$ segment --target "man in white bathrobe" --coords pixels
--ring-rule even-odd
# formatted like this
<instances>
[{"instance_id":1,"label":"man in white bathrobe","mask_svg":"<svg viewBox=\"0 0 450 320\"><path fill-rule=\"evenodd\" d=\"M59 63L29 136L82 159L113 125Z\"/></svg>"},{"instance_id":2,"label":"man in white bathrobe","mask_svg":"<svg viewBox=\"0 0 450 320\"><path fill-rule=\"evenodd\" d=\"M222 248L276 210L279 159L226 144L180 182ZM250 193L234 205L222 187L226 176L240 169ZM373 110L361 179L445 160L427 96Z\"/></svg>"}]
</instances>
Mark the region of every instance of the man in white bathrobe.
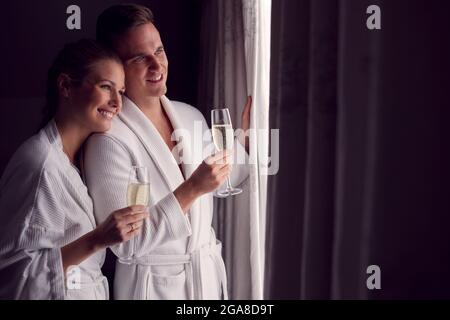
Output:
<instances>
[{"instance_id":1,"label":"man in white bathrobe","mask_svg":"<svg viewBox=\"0 0 450 320\"><path fill-rule=\"evenodd\" d=\"M165 95L168 70L168 62L160 36L154 24L151 11L144 7L136 5L118 5L105 10L97 20L97 39L114 48L124 62L126 78L126 93L121 114L115 119L109 132L92 136L86 145L84 162L87 185L94 202L96 218L100 223L111 212L126 205L128 176L132 166L144 166L148 168L150 179L150 217L143 226L142 233L133 240L111 248L117 257L114 291L115 299L227 299L226 272L221 253L221 244L216 238L212 227L213 203L213 191L222 184L231 171L229 155L222 153L215 154L202 161L211 149L211 136L208 132L208 126L202 114L194 108L186 104L169 100ZM231 181L233 185L239 185L248 175L245 165L234 165ZM248 102L243 115L243 130L248 128L250 105ZM235 140L234 154L248 156L241 144Z\"/></svg>"}]
</instances>

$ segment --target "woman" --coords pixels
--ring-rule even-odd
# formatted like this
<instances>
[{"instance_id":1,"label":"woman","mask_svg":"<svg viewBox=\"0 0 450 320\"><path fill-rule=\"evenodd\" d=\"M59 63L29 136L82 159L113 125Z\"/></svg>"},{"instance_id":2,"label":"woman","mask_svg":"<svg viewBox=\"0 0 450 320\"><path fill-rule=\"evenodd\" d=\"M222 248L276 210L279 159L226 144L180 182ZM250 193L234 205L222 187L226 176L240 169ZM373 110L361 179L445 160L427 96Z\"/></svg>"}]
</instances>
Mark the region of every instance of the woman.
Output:
<instances>
[{"instance_id":1,"label":"woman","mask_svg":"<svg viewBox=\"0 0 450 320\"><path fill-rule=\"evenodd\" d=\"M91 133L107 131L110 127L112 119L122 108L121 96L124 90L124 71L120 59L113 53L90 40L82 40L65 46L58 55L48 73L46 115L48 122L40 132L25 142L12 157L0 182L0 299L108 299L108 288L106 279L101 272L106 247L128 240L139 232L144 219L148 217L143 206L133 206L113 212L103 223L96 227L92 201L80 176L79 153L83 143Z\"/></svg>"}]
</instances>

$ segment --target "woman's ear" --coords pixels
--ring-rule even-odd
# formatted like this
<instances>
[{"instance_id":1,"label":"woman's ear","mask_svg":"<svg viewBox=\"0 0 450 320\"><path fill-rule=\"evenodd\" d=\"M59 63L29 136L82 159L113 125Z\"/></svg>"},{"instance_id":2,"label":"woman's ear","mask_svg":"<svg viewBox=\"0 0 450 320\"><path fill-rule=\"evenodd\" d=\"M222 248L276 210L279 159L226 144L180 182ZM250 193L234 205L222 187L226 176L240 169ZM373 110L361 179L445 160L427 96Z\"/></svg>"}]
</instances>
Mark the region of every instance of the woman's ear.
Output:
<instances>
[{"instance_id":1,"label":"woman's ear","mask_svg":"<svg viewBox=\"0 0 450 320\"><path fill-rule=\"evenodd\" d=\"M59 95L60 97L65 98L69 98L70 95L71 81L70 77L66 74L62 73L58 76L57 80L57 84Z\"/></svg>"}]
</instances>

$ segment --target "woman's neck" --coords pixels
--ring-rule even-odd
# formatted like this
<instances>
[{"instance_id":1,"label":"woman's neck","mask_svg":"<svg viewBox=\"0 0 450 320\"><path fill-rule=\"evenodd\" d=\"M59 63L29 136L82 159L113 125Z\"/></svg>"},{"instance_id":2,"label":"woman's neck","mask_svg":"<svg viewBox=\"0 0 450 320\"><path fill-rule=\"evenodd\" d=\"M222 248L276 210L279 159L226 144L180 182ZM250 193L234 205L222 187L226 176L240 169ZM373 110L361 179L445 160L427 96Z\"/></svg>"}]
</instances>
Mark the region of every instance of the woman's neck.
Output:
<instances>
[{"instance_id":1,"label":"woman's neck","mask_svg":"<svg viewBox=\"0 0 450 320\"><path fill-rule=\"evenodd\" d=\"M67 155L72 164L77 165L77 156L85 140L87 139L91 132L74 121L66 118L62 116L55 117L56 126L60 135L64 153Z\"/></svg>"}]
</instances>

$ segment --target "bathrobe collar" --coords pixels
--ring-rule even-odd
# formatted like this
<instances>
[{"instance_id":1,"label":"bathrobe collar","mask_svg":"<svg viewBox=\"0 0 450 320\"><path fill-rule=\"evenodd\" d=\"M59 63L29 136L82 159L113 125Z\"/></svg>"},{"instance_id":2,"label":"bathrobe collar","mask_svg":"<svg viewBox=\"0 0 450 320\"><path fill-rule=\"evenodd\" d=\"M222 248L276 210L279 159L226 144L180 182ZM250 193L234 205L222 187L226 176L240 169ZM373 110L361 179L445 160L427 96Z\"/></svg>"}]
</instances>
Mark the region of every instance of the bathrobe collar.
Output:
<instances>
[{"instance_id":1,"label":"bathrobe collar","mask_svg":"<svg viewBox=\"0 0 450 320\"><path fill-rule=\"evenodd\" d=\"M123 108L118 117L128 126L130 130L134 132L145 148L149 155L153 160L161 172L170 190L174 191L184 180L177 163L169 148L151 121L145 115L133 101L126 97L123 98ZM175 137L180 140L180 134L177 133L176 129L186 129L182 126L182 122L173 104L163 95L160 100L165 111L168 116L175 131ZM194 169L192 165L184 162L181 163L187 179L191 175ZM188 145L183 144L190 139L181 139L181 145L183 148L183 159L189 156L190 149ZM181 132L186 132L186 130L181 130Z\"/></svg>"},{"instance_id":2,"label":"bathrobe collar","mask_svg":"<svg viewBox=\"0 0 450 320\"><path fill-rule=\"evenodd\" d=\"M87 215L92 226L94 229L96 225L95 219L92 213L92 201L88 195L88 191L86 186L81 175L80 170L76 166L72 164L69 158L64 151L61 137L54 119L51 119L44 129L46 135L49 141L49 142L56 151L58 155L60 163L69 170L65 172L73 179L70 179L74 184L80 192L79 196L73 196L74 199ZM85 196L82 196L84 192ZM83 190L83 193L80 191Z\"/></svg>"}]
</instances>

